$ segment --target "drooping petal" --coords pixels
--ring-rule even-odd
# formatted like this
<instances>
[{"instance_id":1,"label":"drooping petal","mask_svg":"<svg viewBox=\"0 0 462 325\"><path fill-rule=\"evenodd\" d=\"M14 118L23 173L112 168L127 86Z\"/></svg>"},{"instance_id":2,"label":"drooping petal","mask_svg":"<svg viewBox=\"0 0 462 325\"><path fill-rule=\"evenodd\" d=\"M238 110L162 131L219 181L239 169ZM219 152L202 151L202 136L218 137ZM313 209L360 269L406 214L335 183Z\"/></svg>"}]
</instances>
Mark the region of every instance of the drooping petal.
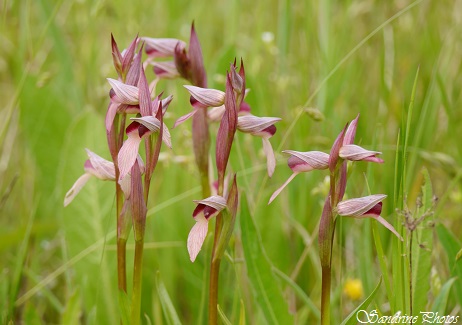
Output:
<instances>
[{"instance_id":1,"label":"drooping petal","mask_svg":"<svg viewBox=\"0 0 462 325\"><path fill-rule=\"evenodd\" d=\"M197 217L195 225L192 228L188 236L187 245L188 251L190 258L191 262L194 262L198 254L199 253L207 235L208 227L208 222L206 218L202 216L198 218Z\"/></svg>"},{"instance_id":2,"label":"drooping petal","mask_svg":"<svg viewBox=\"0 0 462 325\"><path fill-rule=\"evenodd\" d=\"M377 220L379 222L394 234L402 241L403 241L403 239L401 235L397 232L391 224L390 224L383 218L379 215L380 216L373 216L373 218Z\"/></svg>"},{"instance_id":3,"label":"drooping petal","mask_svg":"<svg viewBox=\"0 0 462 325\"><path fill-rule=\"evenodd\" d=\"M145 43L145 51L148 56L153 57L164 57L173 56L176 45L183 49L186 47L186 42L177 39L167 38L153 38L143 37L141 38Z\"/></svg>"},{"instance_id":4,"label":"drooping petal","mask_svg":"<svg viewBox=\"0 0 462 325\"><path fill-rule=\"evenodd\" d=\"M291 150L284 150L283 152L291 155L292 157L289 158L288 163L289 167L295 172L305 172L310 171L314 169L318 169L320 170L328 168L329 160L329 155L323 152L317 151L300 152ZM297 158L299 159L294 159L293 157Z\"/></svg>"},{"instance_id":5,"label":"drooping petal","mask_svg":"<svg viewBox=\"0 0 462 325\"><path fill-rule=\"evenodd\" d=\"M210 110L209 108L207 115L209 119L213 122L220 121L225 111L225 106L223 105L220 106L211 108Z\"/></svg>"},{"instance_id":6,"label":"drooping petal","mask_svg":"<svg viewBox=\"0 0 462 325\"><path fill-rule=\"evenodd\" d=\"M130 120L136 121L148 128L150 131L155 132L159 132L160 128L160 121L156 118L153 116L143 116L145 117L137 118L130 118ZM163 133L162 138L165 144L170 148L172 148L171 140L171 136L168 129L164 123L163 125Z\"/></svg>"},{"instance_id":7,"label":"drooping petal","mask_svg":"<svg viewBox=\"0 0 462 325\"><path fill-rule=\"evenodd\" d=\"M368 212L385 199L387 196L383 194L377 194L364 197L351 199L340 202L337 206L337 213L342 216L357 217L361 217L367 212ZM380 215L381 209L378 211L378 215ZM369 214L373 213L372 210Z\"/></svg>"},{"instance_id":8,"label":"drooping petal","mask_svg":"<svg viewBox=\"0 0 462 325\"><path fill-rule=\"evenodd\" d=\"M111 78L107 78L108 81L112 87L117 97L117 101L121 103L132 105L134 105L138 104L139 100L139 89L136 87L131 85L125 84L117 80Z\"/></svg>"},{"instance_id":9,"label":"drooping petal","mask_svg":"<svg viewBox=\"0 0 462 325\"><path fill-rule=\"evenodd\" d=\"M167 79L174 79L180 76L175 64L173 61L165 61L161 62L153 62L153 70L156 75L160 78Z\"/></svg>"},{"instance_id":10,"label":"drooping petal","mask_svg":"<svg viewBox=\"0 0 462 325\"><path fill-rule=\"evenodd\" d=\"M115 170L114 163L103 158L88 149L85 149L89 158L89 164L85 163L85 171L100 179L105 180L115 180Z\"/></svg>"},{"instance_id":11,"label":"drooping petal","mask_svg":"<svg viewBox=\"0 0 462 325\"><path fill-rule=\"evenodd\" d=\"M123 144L118 154L118 165L120 173L119 174L119 180L124 178L130 171L137 158L138 154L139 147L141 140L138 130L139 122L134 122L127 127L127 140Z\"/></svg>"},{"instance_id":12,"label":"drooping petal","mask_svg":"<svg viewBox=\"0 0 462 325\"><path fill-rule=\"evenodd\" d=\"M197 113L198 109L193 109L191 112L178 118L174 124L173 128L174 128L183 123L193 116L193 115Z\"/></svg>"},{"instance_id":13,"label":"drooping petal","mask_svg":"<svg viewBox=\"0 0 462 325\"><path fill-rule=\"evenodd\" d=\"M131 178L130 174L126 174L123 178L118 181L119 184L124 194L126 199L127 199L130 197L131 189Z\"/></svg>"},{"instance_id":14,"label":"drooping petal","mask_svg":"<svg viewBox=\"0 0 462 325\"><path fill-rule=\"evenodd\" d=\"M109 104L106 114L105 122L106 130L109 132L111 130L115 116L117 113L117 111L119 104L112 101Z\"/></svg>"},{"instance_id":15,"label":"drooping petal","mask_svg":"<svg viewBox=\"0 0 462 325\"><path fill-rule=\"evenodd\" d=\"M268 136L268 133L263 131L277 122L281 120L281 118L273 117L259 117L251 115L238 116L238 123L237 128L242 132L249 133L256 136Z\"/></svg>"},{"instance_id":16,"label":"drooping petal","mask_svg":"<svg viewBox=\"0 0 462 325\"><path fill-rule=\"evenodd\" d=\"M298 172L294 172L286 181L286 182L273 193L269 200L268 205L279 195L282 191L293 179L297 174L298 176Z\"/></svg>"},{"instance_id":17,"label":"drooping petal","mask_svg":"<svg viewBox=\"0 0 462 325\"><path fill-rule=\"evenodd\" d=\"M343 145L349 145L354 143L354 139L356 134L357 126L359 118L359 113L356 118L350 123L345 133L345 135L343 141Z\"/></svg>"},{"instance_id":18,"label":"drooping petal","mask_svg":"<svg viewBox=\"0 0 462 325\"><path fill-rule=\"evenodd\" d=\"M263 149L265 153L267 160L267 169L269 177L272 177L273 174L275 169L276 163L275 155L271 144L268 138L263 136L262 140L263 144Z\"/></svg>"},{"instance_id":19,"label":"drooping petal","mask_svg":"<svg viewBox=\"0 0 462 325\"><path fill-rule=\"evenodd\" d=\"M64 207L65 207L72 202L72 201L86 183L91 177L92 175L88 173L84 174L78 178L71 188L66 194L64 200Z\"/></svg>"},{"instance_id":20,"label":"drooping petal","mask_svg":"<svg viewBox=\"0 0 462 325\"><path fill-rule=\"evenodd\" d=\"M202 104L207 107L215 107L223 105L225 100L225 93L222 91L214 89L204 88L193 86L188 85L184 85L184 86L194 98Z\"/></svg>"},{"instance_id":21,"label":"drooping petal","mask_svg":"<svg viewBox=\"0 0 462 325\"><path fill-rule=\"evenodd\" d=\"M379 163L383 163L382 159L376 157L376 155L381 154L381 152L367 150L359 146L350 144L351 145L345 145L340 148L339 155L341 158L353 161L366 161Z\"/></svg>"}]
</instances>

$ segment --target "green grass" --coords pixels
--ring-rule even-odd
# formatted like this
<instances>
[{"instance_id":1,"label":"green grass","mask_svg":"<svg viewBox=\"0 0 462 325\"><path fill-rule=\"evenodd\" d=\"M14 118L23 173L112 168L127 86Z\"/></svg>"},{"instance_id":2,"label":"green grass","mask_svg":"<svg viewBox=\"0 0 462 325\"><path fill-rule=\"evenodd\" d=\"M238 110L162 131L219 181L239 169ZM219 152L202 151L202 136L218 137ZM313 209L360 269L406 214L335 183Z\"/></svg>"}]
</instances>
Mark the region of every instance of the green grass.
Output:
<instances>
[{"instance_id":1,"label":"green grass","mask_svg":"<svg viewBox=\"0 0 462 325\"><path fill-rule=\"evenodd\" d=\"M462 81L461 48L462 42L461 3L457 1L266 1L242 2L144 1L132 4L127 1L1 1L0 22L0 94L2 98L0 129L0 312L2 323L27 324L116 324L124 313L117 299L115 236L115 200L112 184L92 179L67 209L62 206L64 195L83 170L86 147L109 159L104 124L109 85L104 78L116 76L112 64L110 37L112 31L120 47L127 46L135 35L188 39L190 25L193 20L202 46L210 86L224 90L224 74L235 57L244 59L250 92L247 98L256 116L281 116L276 135L271 140L279 162L273 177L268 179L260 140L238 133L231 157L231 169L238 174L238 185L245 193L250 213L253 223L238 222L226 256L221 265L219 302L221 319L236 324L266 324L270 305L263 306L258 295L267 295L255 282L259 277L248 256L254 254L264 262L260 267L272 290L284 298L296 324L317 324L316 312L320 307L321 278L316 235L326 188L322 185L326 172L299 174L270 206L266 204L272 192L291 175L281 149L327 151L342 127L360 113L356 144L382 151L385 164L372 166L364 163L351 164L347 194L348 198L375 193L387 194L382 215L409 239L402 215L395 211L408 207L415 217L424 212L415 206L427 177L422 168L427 168L432 189L424 189L426 201L430 192L440 198L434 209L434 223L423 222L414 235L412 256L427 269L409 272L409 242L400 243L375 221L346 219L337 225L333 256L332 323L339 324L370 295L370 307L387 316L397 311L410 312L410 283L425 276L430 294L426 310L461 315L461 259L455 257L461 248L462 163L461 128ZM174 150L167 150L153 177L145 241L142 316L143 324L205 324L208 259L206 247L193 265L189 260L185 242L192 224L193 199L202 199L191 144L190 121L171 131ZM176 118L189 111L188 96L180 80L160 82L156 90L175 95L165 122L171 127ZM355 302L342 292L347 278L360 278L364 289L363 299ZM309 107L317 108L325 117L321 122L312 118L304 111ZM249 228L259 245L248 247ZM261 37L264 32L273 33L275 39L266 43ZM129 248L128 262L133 260L133 248ZM128 264L129 280L133 268ZM383 284L375 291L381 277Z\"/></svg>"}]
</instances>

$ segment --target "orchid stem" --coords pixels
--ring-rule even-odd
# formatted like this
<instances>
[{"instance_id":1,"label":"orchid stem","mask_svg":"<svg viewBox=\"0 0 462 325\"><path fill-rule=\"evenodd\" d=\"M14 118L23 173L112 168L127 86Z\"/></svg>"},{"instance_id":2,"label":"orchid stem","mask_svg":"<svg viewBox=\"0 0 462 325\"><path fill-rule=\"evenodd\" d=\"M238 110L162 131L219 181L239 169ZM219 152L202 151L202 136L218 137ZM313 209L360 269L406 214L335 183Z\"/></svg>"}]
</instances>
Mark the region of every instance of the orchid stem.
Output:
<instances>
[{"instance_id":1,"label":"orchid stem","mask_svg":"<svg viewBox=\"0 0 462 325\"><path fill-rule=\"evenodd\" d=\"M126 239L121 238L117 238L117 258L118 280L118 287L120 291L126 292L126 243L127 243Z\"/></svg>"},{"instance_id":2,"label":"orchid stem","mask_svg":"<svg viewBox=\"0 0 462 325\"><path fill-rule=\"evenodd\" d=\"M142 278L142 263L144 243L144 239L140 239L142 240L135 241L135 253L134 262L133 285L132 295L131 314L131 320L130 325L137 325L140 323L141 301L141 294L142 286L141 288Z\"/></svg>"},{"instance_id":3,"label":"orchid stem","mask_svg":"<svg viewBox=\"0 0 462 325\"><path fill-rule=\"evenodd\" d=\"M208 306L209 314L209 325L216 325L218 320L218 312L217 308L218 302L218 290L219 272L221 260L221 257L217 256L216 255L218 248L219 239L221 234L222 224L223 223L221 213L216 218L214 240L211 258L210 276L209 295L209 302Z\"/></svg>"},{"instance_id":4,"label":"orchid stem","mask_svg":"<svg viewBox=\"0 0 462 325\"><path fill-rule=\"evenodd\" d=\"M322 267L322 285L321 308L321 325L330 325L330 301L331 279L331 268L329 267Z\"/></svg>"}]
</instances>

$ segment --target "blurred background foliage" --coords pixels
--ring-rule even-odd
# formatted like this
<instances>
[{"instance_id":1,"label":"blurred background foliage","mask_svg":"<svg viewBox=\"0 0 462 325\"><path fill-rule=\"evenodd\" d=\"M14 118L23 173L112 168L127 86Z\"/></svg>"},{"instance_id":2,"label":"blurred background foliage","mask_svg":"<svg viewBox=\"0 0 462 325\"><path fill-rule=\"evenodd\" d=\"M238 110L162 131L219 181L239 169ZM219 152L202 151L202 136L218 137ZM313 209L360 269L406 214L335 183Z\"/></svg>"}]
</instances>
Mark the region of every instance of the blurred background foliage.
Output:
<instances>
[{"instance_id":1,"label":"blurred background foliage","mask_svg":"<svg viewBox=\"0 0 462 325\"><path fill-rule=\"evenodd\" d=\"M320 295L320 267L318 263L316 229L327 189L323 172L299 175L269 208L266 203L274 190L290 175L282 149L328 151L332 142L345 124L361 113L356 144L382 151L385 164L372 166L360 163L351 166L347 197L355 197L372 193L387 193L383 216L397 226L402 220L392 204L397 136L405 121L416 71L420 67L410 131L407 182L407 203L413 209L422 184L421 167L428 168L435 195L444 199L436 217L457 238L461 238L462 170L461 122L462 56L462 1L353 0L343 1L303 1L293 0L208 2L204 1L94 1L2 0L0 30L0 113L0 305L3 322L12 318L18 324L55 324L62 323L117 324L119 316L116 287L114 194L112 184L92 179L69 207L63 209L63 196L83 171L85 147L109 159L104 124L110 86L104 78L117 76L112 64L110 41L111 32L122 49L136 36L187 38L193 20L202 46L210 87L224 89L224 74L236 56L245 62L249 92L247 99L255 115L282 117L272 141L279 163L272 179L267 179L261 141L239 133L232 153L231 168L238 173L238 183L248 196L263 246L274 266L293 278L318 307ZM164 150L154 177L147 229L142 310L153 323L162 325L163 319L155 285L155 272L159 271L183 323L200 324L206 287L204 271L209 268L205 249L193 265L186 252L186 238L192 223L193 199L201 199L192 150L190 122L172 130L173 150ZM347 278L360 279L366 295L372 291L381 273L375 255L369 221L361 222L348 219L339 225L334 252L334 299L341 308L333 321L343 319L358 303L341 291ZM242 255L239 226L229 252L236 261L222 264L220 300L229 319L237 323L242 298L250 325L263 321L251 295ZM175 119L189 111L188 95L181 80L159 82L157 91L175 95L165 122L171 127ZM435 244L432 268L432 294L437 295L439 283L445 283L453 274L442 246ZM380 228L386 254L391 255L390 234ZM389 18L409 6L400 16L378 29L366 42L366 37ZM450 296L447 313L457 308L457 298ZM289 294L290 309L294 311L301 305ZM384 290L377 297L377 305L387 304ZM296 316L301 325L307 316L303 309Z\"/></svg>"}]
</instances>

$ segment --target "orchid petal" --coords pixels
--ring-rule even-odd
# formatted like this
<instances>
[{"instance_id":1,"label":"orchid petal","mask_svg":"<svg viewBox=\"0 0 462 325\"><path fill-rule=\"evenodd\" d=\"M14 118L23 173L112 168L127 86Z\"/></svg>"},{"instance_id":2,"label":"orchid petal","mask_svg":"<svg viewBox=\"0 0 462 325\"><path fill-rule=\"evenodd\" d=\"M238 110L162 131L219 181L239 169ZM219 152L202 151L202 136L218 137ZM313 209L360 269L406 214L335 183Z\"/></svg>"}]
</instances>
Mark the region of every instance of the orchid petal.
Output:
<instances>
[{"instance_id":1,"label":"orchid petal","mask_svg":"<svg viewBox=\"0 0 462 325\"><path fill-rule=\"evenodd\" d=\"M216 121L220 121L225 111L225 106L223 105L215 107L214 107L208 110L208 111L207 115L210 120L214 122Z\"/></svg>"},{"instance_id":2,"label":"orchid petal","mask_svg":"<svg viewBox=\"0 0 462 325\"><path fill-rule=\"evenodd\" d=\"M173 128L174 128L183 123L193 116L198 110L199 109L194 109L191 112L178 118L174 124Z\"/></svg>"},{"instance_id":3,"label":"orchid petal","mask_svg":"<svg viewBox=\"0 0 462 325\"><path fill-rule=\"evenodd\" d=\"M107 78L107 79L110 84L116 95L118 100L122 103L131 105L135 105L139 103L139 89L136 87L131 85L125 84L124 83L117 80L111 78Z\"/></svg>"},{"instance_id":4,"label":"orchid petal","mask_svg":"<svg viewBox=\"0 0 462 325\"><path fill-rule=\"evenodd\" d=\"M117 109L119 105L119 104L114 102L111 100L106 113L105 123L106 129L109 132L111 130L115 116L117 113Z\"/></svg>"},{"instance_id":5,"label":"orchid petal","mask_svg":"<svg viewBox=\"0 0 462 325\"><path fill-rule=\"evenodd\" d=\"M388 223L385 219L380 216L373 216L373 218L377 220L379 222L394 234L402 241L403 241L403 239L401 235L396 231L392 225Z\"/></svg>"},{"instance_id":6,"label":"orchid petal","mask_svg":"<svg viewBox=\"0 0 462 325\"><path fill-rule=\"evenodd\" d=\"M257 136L261 136L259 133L271 126L275 123L281 120L281 118L273 117L259 117L252 115L247 115L238 117L238 123L237 128L242 132L246 133L250 133Z\"/></svg>"},{"instance_id":7,"label":"orchid petal","mask_svg":"<svg viewBox=\"0 0 462 325\"><path fill-rule=\"evenodd\" d=\"M341 147L339 151L339 155L341 158L353 161L367 161L372 162L383 163L382 159L376 157L376 155L381 154L381 152L367 150L359 146L350 144L351 145L345 145Z\"/></svg>"},{"instance_id":8,"label":"orchid petal","mask_svg":"<svg viewBox=\"0 0 462 325\"><path fill-rule=\"evenodd\" d=\"M165 62L155 62L153 63L154 69L153 67L154 72L159 78L168 79L173 79L179 77L180 75L178 71L174 62L172 61L169 61Z\"/></svg>"},{"instance_id":9,"label":"orchid petal","mask_svg":"<svg viewBox=\"0 0 462 325\"><path fill-rule=\"evenodd\" d=\"M64 207L65 207L72 202L72 201L75 197L80 191L86 183L91 177L92 175L88 173L84 174L78 178L71 188L66 194L64 200Z\"/></svg>"},{"instance_id":10,"label":"orchid petal","mask_svg":"<svg viewBox=\"0 0 462 325\"><path fill-rule=\"evenodd\" d=\"M201 205L208 206L214 209L218 212L219 212L225 208L226 208L226 201L224 197L216 195L214 195L202 200L196 200L192 201L195 202L198 206Z\"/></svg>"},{"instance_id":11,"label":"orchid petal","mask_svg":"<svg viewBox=\"0 0 462 325\"><path fill-rule=\"evenodd\" d=\"M337 206L337 213L342 216L358 217L362 217L365 213L372 209L375 205L383 201L387 196L383 194L377 194L364 197L351 199L340 202Z\"/></svg>"},{"instance_id":12,"label":"orchid petal","mask_svg":"<svg viewBox=\"0 0 462 325\"><path fill-rule=\"evenodd\" d=\"M155 57L164 57L173 56L176 45L180 45L178 46L183 49L187 46L185 42L177 39L169 38L153 38L143 37L141 38L145 43L145 50L148 56Z\"/></svg>"},{"instance_id":13,"label":"orchid petal","mask_svg":"<svg viewBox=\"0 0 462 325\"><path fill-rule=\"evenodd\" d=\"M289 167L294 171L295 166L299 166L299 170L296 171L302 172L302 171L306 172L314 169L318 169L320 170L328 168L329 160L329 155L323 152L318 151L314 151L302 152L290 150L284 150L283 152L291 155L299 159L306 164L300 169L300 163L296 163L292 168L289 163Z\"/></svg>"},{"instance_id":14,"label":"orchid petal","mask_svg":"<svg viewBox=\"0 0 462 325\"><path fill-rule=\"evenodd\" d=\"M339 151L343 143L344 138L346 130L346 126L345 126L336 139L331 149L329 156L329 169L331 173L333 173L336 167L339 157Z\"/></svg>"},{"instance_id":15,"label":"orchid petal","mask_svg":"<svg viewBox=\"0 0 462 325\"><path fill-rule=\"evenodd\" d=\"M293 179L297 174L298 176L298 172L294 172L286 181L286 182L273 193L268 203L268 206L281 192Z\"/></svg>"},{"instance_id":16,"label":"orchid petal","mask_svg":"<svg viewBox=\"0 0 462 325\"><path fill-rule=\"evenodd\" d=\"M130 197L131 191L131 176L130 174L126 174L123 178L118 181L119 184L124 194L126 199L127 199Z\"/></svg>"},{"instance_id":17,"label":"orchid petal","mask_svg":"<svg viewBox=\"0 0 462 325\"><path fill-rule=\"evenodd\" d=\"M202 51L201 46L195 29L194 22L191 27L189 46L189 59L191 78L192 84L203 87L206 87L207 83L207 79L206 72L204 67Z\"/></svg>"},{"instance_id":18,"label":"orchid petal","mask_svg":"<svg viewBox=\"0 0 462 325\"><path fill-rule=\"evenodd\" d=\"M202 104L208 107L215 107L223 105L225 100L225 93L222 91L214 89L204 88L193 86L188 85L184 85L184 86L194 98Z\"/></svg>"},{"instance_id":19,"label":"orchid petal","mask_svg":"<svg viewBox=\"0 0 462 325\"><path fill-rule=\"evenodd\" d=\"M130 118L130 120L136 121L143 125L151 131L154 132L159 132L160 128L160 121L156 118L153 116L143 116L145 117L137 118ZM171 140L171 136L168 129L164 123L163 125L163 130L162 139L166 145L170 148L172 148Z\"/></svg>"},{"instance_id":20,"label":"orchid petal","mask_svg":"<svg viewBox=\"0 0 462 325\"><path fill-rule=\"evenodd\" d=\"M275 155L271 144L268 138L264 137L265 138L262 138L263 145L263 149L266 155L267 159L267 169L269 177L272 177L273 174L275 169L276 164Z\"/></svg>"},{"instance_id":21,"label":"orchid petal","mask_svg":"<svg viewBox=\"0 0 462 325\"><path fill-rule=\"evenodd\" d=\"M195 224L192 228L188 236L187 245L188 251L190 258L191 262L194 262L198 254L199 253L207 235L208 227L208 221L203 217L197 219Z\"/></svg>"},{"instance_id":22,"label":"orchid petal","mask_svg":"<svg viewBox=\"0 0 462 325\"><path fill-rule=\"evenodd\" d=\"M100 179L105 180L115 180L115 170L114 163L103 158L88 149L85 149L89 158L90 165L85 167L85 171Z\"/></svg>"},{"instance_id":23,"label":"orchid petal","mask_svg":"<svg viewBox=\"0 0 462 325\"><path fill-rule=\"evenodd\" d=\"M138 154L139 147L141 140L139 135L137 127L136 129L131 130L131 132L127 131L128 138L123 144L118 154L118 165L120 172L119 176L119 180L124 178L130 171L137 158Z\"/></svg>"}]
</instances>

